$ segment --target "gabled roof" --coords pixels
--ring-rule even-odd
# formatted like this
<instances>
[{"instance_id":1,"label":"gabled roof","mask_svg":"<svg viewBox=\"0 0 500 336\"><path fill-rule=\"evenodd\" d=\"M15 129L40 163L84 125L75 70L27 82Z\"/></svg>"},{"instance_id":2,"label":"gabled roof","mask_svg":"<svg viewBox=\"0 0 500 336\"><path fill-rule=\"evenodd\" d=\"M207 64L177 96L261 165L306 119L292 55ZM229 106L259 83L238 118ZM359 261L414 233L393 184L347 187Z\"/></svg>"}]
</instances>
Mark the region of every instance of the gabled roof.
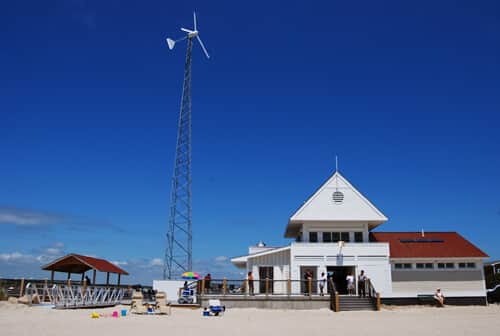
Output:
<instances>
[{"instance_id":1,"label":"gabled roof","mask_svg":"<svg viewBox=\"0 0 500 336\"><path fill-rule=\"evenodd\" d=\"M53 271L60 272L83 273L89 270L94 269L100 272L113 273L127 275L129 274L126 271L106 260L77 254L69 254L41 267L44 270L49 270Z\"/></svg>"},{"instance_id":2,"label":"gabled roof","mask_svg":"<svg viewBox=\"0 0 500 336\"><path fill-rule=\"evenodd\" d=\"M370 235L371 240L375 242L385 242L389 243L390 249L390 257L393 258L488 258L488 255L474 245L459 234L455 232L426 232L422 238L422 232L372 232Z\"/></svg>"},{"instance_id":3,"label":"gabled roof","mask_svg":"<svg viewBox=\"0 0 500 336\"><path fill-rule=\"evenodd\" d=\"M285 237L295 237L300 226L303 222L310 221L344 222L355 221L359 221L366 222L373 228L382 223L387 221L387 217L379 210L337 171L294 213L290 219L286 230ZM334 199L334 193L341 197Z\"/></svg>"}]
</instances>

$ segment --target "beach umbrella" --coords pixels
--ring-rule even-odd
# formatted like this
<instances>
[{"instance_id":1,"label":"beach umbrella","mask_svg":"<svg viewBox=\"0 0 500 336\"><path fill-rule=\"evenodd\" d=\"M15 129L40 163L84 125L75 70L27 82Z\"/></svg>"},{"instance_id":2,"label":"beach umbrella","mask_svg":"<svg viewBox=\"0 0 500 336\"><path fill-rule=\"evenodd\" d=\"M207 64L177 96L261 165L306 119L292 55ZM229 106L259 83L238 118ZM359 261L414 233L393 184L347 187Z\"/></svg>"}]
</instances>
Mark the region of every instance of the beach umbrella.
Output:
<instances>
[{"instance_id":1,"label":"beach umbrella","mask_svg":"<svg viewBox=\"0 0 500 336\"><path fill-rule=\"evenodd\" d=\"M182 275L182 279L187 280L196 280L200 278L200 275L198 273L194 272L184 272Z\"/></svg>"}]
</instances>

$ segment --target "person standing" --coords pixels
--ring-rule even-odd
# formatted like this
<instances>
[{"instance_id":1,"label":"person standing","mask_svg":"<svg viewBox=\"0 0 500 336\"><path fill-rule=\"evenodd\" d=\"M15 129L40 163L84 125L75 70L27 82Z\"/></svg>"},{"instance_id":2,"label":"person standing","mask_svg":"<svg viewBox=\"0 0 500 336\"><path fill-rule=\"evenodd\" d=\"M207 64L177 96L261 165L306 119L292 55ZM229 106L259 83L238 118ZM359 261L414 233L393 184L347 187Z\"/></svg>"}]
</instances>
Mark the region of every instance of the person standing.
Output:
<instances>
[{"instance_id":1,"label":"person standing","mask_svg":"<svg viewBox=\"0 0 500 336\"><path fill-rule=\"evenodd\" d=\"M354 275L353 277L352 273L349 273L346 278L347 284L348 294L353 296L355 287L354 284Z\"/></svg>"},{"instance_id":2,"label":"person standing","mask_svg":"<svg viewBox=\"0 0 500 336\"><path fill-rule=\"evenodd\" d=\"M366 282L368 279L364 272L364 270L361 270L361 272L359 276L358 277L358 291L359 297L366 297Z\"/></svg>"},{"instance_id":3,"label":"person standing","mask_svg":"<svg viewBox=\"0 0 500 336\"><path fill-rule=\"evenodd\" d=\"M205 284L205 289L206 293L209 293L210 289L211 275L209 272L204 278Z\"/></svg>"},{"instance_id":4,"label":"person standing","mask_svg":"<svg viewBox=\"0 0 500 336\"><path fill-rule=\"evenodd\" d=\"M312 283L312 277L313 279L312 273L310 270L306 270L304 275L305 281L305 295L311 295L311 291L312 289L310 285L311 281Z\"/></svg>"},{"instance_id":5,"label":"person standing","mask_svg":"<svg viewBox=\"0 0 500 336\"><path fill-rule=\"evenodd\" d=\"M333 271L329 271L328 273L327 271L327 292L330 293L335 291L335 289L333 281L333 277L334 273Z\"/></svg>"},{"instance_id":6,"label":"person standing","mask_svg":"<svg viewBox=\"0 0 500 336\"><path fill-rule=\"evenodd\" d=\"M320 296L324 296L324 295L323 291L326 284L327 278L324 272L322 272L320 278L319 284L320 292Z\"/></svg>"},{"instance_id":7,"label":"person standing","mask_svg":"<svg viewBox=\"0 0 500 336\"><path fill-rule=\"evenodd\" d=\"M247 280L248 280L249 291L250 295L254 295L254 279L252 273L253 272L248 272Z\"/></svg>"}]
</instances>

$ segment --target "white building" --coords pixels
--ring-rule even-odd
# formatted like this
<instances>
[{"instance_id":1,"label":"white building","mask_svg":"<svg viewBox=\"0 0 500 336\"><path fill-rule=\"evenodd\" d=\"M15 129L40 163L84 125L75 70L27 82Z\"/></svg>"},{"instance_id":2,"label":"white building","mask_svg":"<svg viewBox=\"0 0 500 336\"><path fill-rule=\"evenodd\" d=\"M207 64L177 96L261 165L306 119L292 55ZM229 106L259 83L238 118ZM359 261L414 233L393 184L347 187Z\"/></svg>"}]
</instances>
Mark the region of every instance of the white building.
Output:
<instances>
[{"instance_id":1,"label":"white building","mask_svg":"<svg viewBox=\"0 0 500 336\"><path fill-rule=\"evenodd\" d=\"M441 288L447 298L447 303L473 303L484 304L486 295L483 268L483 262L488 256L483 252L455 232L371 232L386 221L387 217L347 181L339 172L335 172L290 218L285 231L285 237L295 240L289 245L284 247L267 247L262 244L249 248L248 255L237 257L231 260L234 265L252 272L255 280L267 278L272 279L272 293L284 293L287 289L287 279L291 279L292 292L300 293L304 285L303 274L307 271L312 272L314 282L321 273L331 274L339 294L345 294L347 290L346 276L350 273L357 277L362 269L369 278L376 291L380 293L383 302L415 303L418 295L433 294L436 288ZM255 289L256 294L263 291L264 281L260 281ZM313 288L313 292L317 292L318 288Z\"/></svg>"}]
</instances>

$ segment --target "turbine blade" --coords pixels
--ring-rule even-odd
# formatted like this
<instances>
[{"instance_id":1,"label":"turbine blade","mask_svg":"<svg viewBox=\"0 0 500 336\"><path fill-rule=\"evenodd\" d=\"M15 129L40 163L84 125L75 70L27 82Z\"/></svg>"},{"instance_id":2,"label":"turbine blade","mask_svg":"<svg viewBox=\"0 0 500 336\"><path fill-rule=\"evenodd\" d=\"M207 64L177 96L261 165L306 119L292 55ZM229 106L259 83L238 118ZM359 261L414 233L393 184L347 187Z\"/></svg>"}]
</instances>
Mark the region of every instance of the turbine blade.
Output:
<instances>
[{"instance_id":1,"label":"turbine blade","mask_svg":"<svg viewBox=\"0 0 500 336\"><path fill-rule=\"evenodd\" d=\"M197 13L193 12L194 27L194 31L197 31L197 25L196 14Z\"/></svg>"},{"instance_id":2,"label":"turbine blade","mask_svg":"<svg viewBox=\"0 0 500 336\"><path fill-rule=\"evenodd\" d=\"M198 34L196 37L205 54L208 59L210 58L210 57L200 37L199 36Z\"/></svg>"},{"instance_id":3,"label":"turbine blade","mask_svg":"<svg viewBox=\"0 0 500 336\"><path fill-rule=\"evenodd\" d=\"M188 33L193 33L194 31L184 28L180 28L180 30Z\"/></svg>"}]
</instances>

